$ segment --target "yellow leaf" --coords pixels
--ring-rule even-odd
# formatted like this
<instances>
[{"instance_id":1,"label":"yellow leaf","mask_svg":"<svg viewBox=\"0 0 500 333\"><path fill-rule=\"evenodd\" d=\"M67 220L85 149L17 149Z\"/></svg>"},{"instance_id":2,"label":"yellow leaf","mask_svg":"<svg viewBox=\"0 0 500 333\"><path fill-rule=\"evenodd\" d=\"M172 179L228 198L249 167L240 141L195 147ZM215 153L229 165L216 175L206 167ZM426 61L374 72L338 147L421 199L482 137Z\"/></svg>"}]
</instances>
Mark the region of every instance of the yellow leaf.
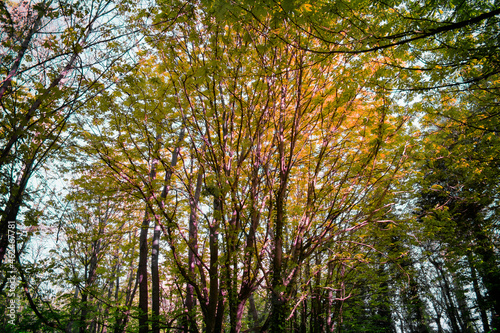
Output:
<instances>
[{"instance_id":1,"label":"yellow leaf","mask_svg":"<svg viewBox=\"0 0 500 333\"><path fill-rule=\"evenodd\" d=\"M312 12L312 5L310 4L304 4L303 7L305 10L310 12L311 10Z\"/></svg>"}]
</instances>

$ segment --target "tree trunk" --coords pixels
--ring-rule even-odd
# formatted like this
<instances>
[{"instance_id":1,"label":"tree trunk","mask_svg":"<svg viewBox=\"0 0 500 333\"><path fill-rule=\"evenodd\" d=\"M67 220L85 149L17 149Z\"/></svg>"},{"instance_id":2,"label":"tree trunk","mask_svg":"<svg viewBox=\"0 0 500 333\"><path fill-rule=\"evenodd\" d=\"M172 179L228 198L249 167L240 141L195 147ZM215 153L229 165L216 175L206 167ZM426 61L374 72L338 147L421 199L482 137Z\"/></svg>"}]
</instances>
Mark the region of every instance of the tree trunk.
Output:
<instances>
[{"instance_id":1,"label":"tree trunk","mask_svg":"<svg viewBox=\"0 0 500 333\"><path fill-rule=\"evenodd\" d=\"M214 212L214 216L212 224L209 227L209 237L210 259L209 273L210 287L208 304L207 308L207 312L204 319L205 323L205 329L207 333L216 333L221 332L222 326L224 306L224 301L219 283L219 272L218 268L219 254L219 245L218 241L219 227L222 211L222 200L219 193L215 193L213 202Z\"/></svg>"},{"instance_id":2,"label":"tree trunk","mask_svg":"<svg viewBox=\"0 0 500 333\"><path fill-rule=\"evenodd\" d=\"M249 297L249 303L248 314L249 322L252 323L251 328L252 326L251 332L255 332L254 333L258 332L259 318L258 312L256 307L254 297L252 293Z\"/></svg>"},{"instance_id":3,"label":"tree trunk","mask_svg":"<svg viewBox=\"0 0 500 333\"><path fill-rule=\"evenodd\" d=\"M141 228L140 239L140 249L138 271L139 295L139 311L140 311L138 319L139 321L139 333L148 333L149 329L148 320L148 276L147 267L148 245L147 246L148 230L150 221L148 212L146 211Z\"/></svg>"},{"instance_id":4,"label":"tree trunk","mask_svg":"<svg viewBox=\"0 0 500 333\"><path fill-rule=\"evenodd\" d=\"M189 247L188 251L188 271L192 278L194 279L198 253L198 205L202 187L203 175L201 171L199 171L197 176L194 194L190 194L190 208L189 231L189 238L188 243ZM185 326L185 332L198 332L198 328L194 317L196 302L193 284L187 283L186 307L187 311L187 322Z\"/></svg>"},{"instance_id":5,"label":"tree trunk","mask_svg":"<svg viewBox=\"0 0 500 333\"><path fill-rule=\"evenodd\" d=\"M276 198L276 217L274 223L274 231L273 246L274 244L272 263L271 290L271 303L270 326L271 332L285 332L285 328L284 324L286 320L286 305L285 287L283 283L282 273L283 259L283 232L285 216L284 205L285 197L286 181L284 181L277 193Z\"/></svg>"},{"instance_id":6,"label":"tree trunk","mask_svg":"<svg viewBox=\"0 0 500 333\"><path fill-rule=\"evenodd\" d=\"M34 159L30 159L26 164L14 187L10 190L9 197L6 207L1 216L1 222L0 226L1 230L0 249L0 266L1 266L9 243L8 238L8 222L16 221L19 213L27 185L33 171L33 167Z\"/></svg>"},{"instance_id":7,"label":"tree trunk","mask_svg":"<svg viewBox=\"0 0 500 333\"><path fill-rule=\"evenodd\" d=\"M160 284L158 264L159 258L159 251L160 231L160 227L157 223L154 229L152 249L151 271L152 289L152 333L160 333L159 321L160 309Z\"/></svg>"},{"instance_id":8,"label":"tree trunk","mask_svg":"<svg viewBox=\"0 0 500 333\"><path fill-rule=\"evenodd\" d=\"M82 291L82 298L81 302L82 308L80 318L80 333L84 333L88 331L88 327L87 322L88 318L89 302L88 298L89 296L89 290L93 285L96 277L96 273L98 262L98 256L101 249L101 239L100 238L92 243L92 249L90 261L88 266L88 270L86 276L85 287ZM104 233L104 229L100 227L99 230L99 237Z\"/></svg>"},{"instance_id":9,"label":"tree trunk","mask_svg":"<svg viewBox=\"0 0 500 333\"><path fill-rule=\"evenodd\" d=\"M470 254L468 254L467 257L471 273L471 277L474 290L480 314L484 332L489 332L490 330L489 322L488 317L486 311L487 307L479 286L477 274L472 262Z\"/></svg>"}]
</instances>

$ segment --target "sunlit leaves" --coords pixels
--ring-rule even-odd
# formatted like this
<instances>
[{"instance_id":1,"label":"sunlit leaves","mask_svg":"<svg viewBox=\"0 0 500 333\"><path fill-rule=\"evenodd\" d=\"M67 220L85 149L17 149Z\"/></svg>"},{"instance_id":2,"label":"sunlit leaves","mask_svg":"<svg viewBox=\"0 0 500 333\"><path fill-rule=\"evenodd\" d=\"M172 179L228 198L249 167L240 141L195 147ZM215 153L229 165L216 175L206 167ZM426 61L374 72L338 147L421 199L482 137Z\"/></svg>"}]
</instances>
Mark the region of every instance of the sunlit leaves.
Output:
<instances>
[{"instance_id":1,"label":"sunlit leaves","mask_svg":"<svg viewBox=\"0 0 500 333\"><path fill-rule=\"evenodd\" d=\"M120 318L126 321L134 304L133 284L137 258L137 230L145 210L162 228L162 277L169 301L162 314L169 326L184 325L186 286L192 287L197 302L190 316L207 327L214 317L233 331L250 330L265 322L266 317L243 321L241 317L251 299L264 317L276 310L276 300L285 303L283 319L271 328L320 332L340 327L346 331L378 331L397 321L391 310L401 315L400 331L417 331L420 298L438 303L439 296L418 291L417 277L430 268L437 273L424 279L432 291L453 277L437 274L466 274L450 262L473 252L469 265L484 276L486 240L472 237L495 233L498 167L498 19L490 2L436 1L240 1L226 2L206 0L190 3L157 1L152 9L143 1L64 1L35 4L30 15L21 11L25 3L8 2L0 11L2 79L14 72L3 93L0 138L2 144L15 137L15 154L6 151L1 177L26 171L34 160L41 169L52 157L62 161L59 166L71 180L71 193L64 198L65 217L46 222L40 208L25 207L25 225L36 227L50 225L65 242L50 252L55 259L41 262L52 269L52 278L63 286L57 295L69 324L74 311L102 313L102 322L118 331ZM2 202L6 204L11 189L23 177L10 177L1 185ZM412 220L412 193L420 192L419 218ZM481 229L465 229L464 221ZM61 132L68 141L59 146ZM440 314L439 303L430 315ZM36 14L44 16L36 25ZM49 205L61 207L54 199Z\"/></svg>"}]
</instances>

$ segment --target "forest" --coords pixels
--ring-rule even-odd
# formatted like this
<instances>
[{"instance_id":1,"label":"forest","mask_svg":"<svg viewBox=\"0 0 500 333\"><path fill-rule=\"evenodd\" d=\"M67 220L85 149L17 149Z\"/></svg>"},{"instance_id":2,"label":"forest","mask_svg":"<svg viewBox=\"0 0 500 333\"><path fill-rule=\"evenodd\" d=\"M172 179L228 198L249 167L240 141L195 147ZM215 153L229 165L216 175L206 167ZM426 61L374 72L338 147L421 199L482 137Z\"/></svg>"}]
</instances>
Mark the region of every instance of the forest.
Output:
<instances>
[{"instance_id":1,"label":"forest","mask_svg":"<svg viewBox=\"0 0 500 333\"><path fill-rule=\"evenodd\" d=\"M0 9L0 322L2 332L139 333L237 332L448 333L500 332L500 1L489 0L1 0Z\"/></svg>"}]
</instances>

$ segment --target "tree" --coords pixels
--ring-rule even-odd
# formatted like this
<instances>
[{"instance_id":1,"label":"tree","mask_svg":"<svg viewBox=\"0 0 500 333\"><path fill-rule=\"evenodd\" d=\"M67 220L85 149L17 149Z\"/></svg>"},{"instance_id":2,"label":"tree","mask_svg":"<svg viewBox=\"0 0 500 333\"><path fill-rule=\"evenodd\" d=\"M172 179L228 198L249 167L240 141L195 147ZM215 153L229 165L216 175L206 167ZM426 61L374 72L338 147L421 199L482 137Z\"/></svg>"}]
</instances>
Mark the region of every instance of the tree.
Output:
<instances>
[{"instance_id":1,"label":"tree","mask_svg":"<svg viewBox=\"0 0 500 333\"><path fill-rule=\"evenodd\" d=\"M488 309L493 312L492 328L498 327L498 306L496 301L498 292L498 260L495 250L496 210L493 203L498 192L496 159L491 154L495 154L496 146L496 136L486 132L481 128L477 129L466 124L458 126L456 122L444 119L436 124L442 128L433 136L432 145L441 141L442 148L424 168L425 177L421 184L422 188L419 203L421 218L426 225L429 234L441 240L443 249L451 255L466 259L467 266L472 265L468 270L478 270L488 294ZM480 291L476 289L477 299L483 309L486 304L481 300ZM489 325L483 318L483 325L486 330Z\"/></svg>"},{"instance_id":2,"label":"tree","mask_svg":"<svg viewBox=\"0 0 500 333\"><path fill-rule=\"evenodd\" d=\"M496 212L497 190L497 62L495 54L498 10L488 3L447 2L442 8L410 2L337 1L328 3L258 1L159 3L150 11L136 8L144 41L107 70L99 66L80 70L82 90L56 83L59 94L44 110L68 102L75 107L64 124L51 127L68 137L67 150L46 149L63 168L71 166L73 191L62 202L68 207L64 220L41 221L48 213L26 215L61 232L63 251L52 250L50 278L60 291L41 295L28 288L24 323L36 315L40 320L21 329L50 327L74 331L113 331L250 332L355 332L436 331L472 332L496 328L498 264ZM29 104L45 93L30 88L14 90L19 79L1 85L4 105ZM41 35L28 29L13 53L25 58L31 48L22 48ZM26 285L42 285L35 270L19 270ZM94 56L73 44L70 54L89 60ZM13 58L6 75L19 72L22 64ZM98 75L100 81L92 84L87 75ZM55 144L61 142L59 137L44 137ZM129 22L120 15L115 22ZM30 138L24 132L19 142Z\"/></svg>"},{"instance_id":3,"label":"tree","mask_svg":"<svg viewBox=\"0 0 500 333\"><path fill-rule=\"evenodd\" d=\"M123 56L128 44L121 48L117 42L133 32L125 32L126 26L117 26L116 14L125 15L123 3L114 3L110 1L86 2L56 2L45 1L13 3L7 2L1 4L2 63L1 72L3 76L0 88L0 99L2 111L2 125L0 163L2 182L2 200L0 262L2 261L7 245L7 222L16 220L23 206L29 198L29 180L57 151L67 136L65 131L68 120L89 96L89 89L109 67Z\"/></svg>"},{"instance_id":4,"label":"tree","mask_svg":"<svg viewBox=\"0 0 500 333\"><path fill-rule=\"evenodd\" d=\"M226 293L231 330L240 330L244 305L252 293L260 287L267 288L273 300L271 314L263 329L281 330L291 297L297 290L296 283L300 265L317 251L324 251L331 240L344 232L332 232L336 223L347 232L361 228L368 220L356 226L364 218L372 219L398 170L401 156L397 155L385 166L377 164L378 153L390 154L383 147L386 141L396 137L404 118L396 125L391 124L388 108L369 91L362 90L363 75L370 72L368 66L358 72L334 73L332 65L318 65L308 68L316 59L285 44L265 38L252 41L246 33L248 28L236 26L221 29L219 24L200 15L198 26L178 27L182 37L175 39L172 48L169 35L159 43L167 55L162 62L166 67L170 57L175 59L170 70L172 83L181 94L179 108L198 161L205 173L206 192L213 198L212 219L208 224L210 259L204 267L200 265L198 282L186 273L184 277L196 291L208 331L213 331L225 303L219 303L221 295ZM224 250L222 259L218 239L219 230L223 231ZM350 75L354 82L346 89L342 85L344 76ZM261 273L250 266L239 267L238 261L251 266L254 259L260 266ZM210 276L210 292L206 291L205 268ZM220 260L226 264L219 268L223 277L216 279ZM308 193L307 199L290 193ZM265 255L266 242L272 250ZM376 138L366 139L369 133L374 133ZM185 266L185 262L177 262L178 267ZM262 277L247 278L256 273ZM262 266L263 261L270 264L267 268ZM325 77L322 73L330 73L331 77ZM258 227L265 220L265 228ZM252 115L243 111L252 109ZM300 216L304 206L307 212ZM333 96L323 100L320 96ZM247 88L250 82L253 91Z\"/></svg>"}]
</instances>

